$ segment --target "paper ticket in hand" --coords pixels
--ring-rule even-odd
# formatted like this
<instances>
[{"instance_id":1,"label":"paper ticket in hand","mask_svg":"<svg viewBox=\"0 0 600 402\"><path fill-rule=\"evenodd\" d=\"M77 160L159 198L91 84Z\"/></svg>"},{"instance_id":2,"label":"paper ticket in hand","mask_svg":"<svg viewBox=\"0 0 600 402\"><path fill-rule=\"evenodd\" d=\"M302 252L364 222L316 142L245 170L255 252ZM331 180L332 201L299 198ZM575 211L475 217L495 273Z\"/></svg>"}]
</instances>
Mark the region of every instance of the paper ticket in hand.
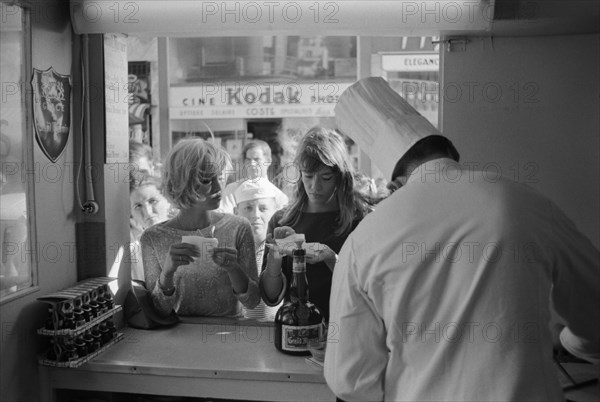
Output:
<instances>
[{"instance_id":1,"label":"paper ticket in hand","mask_svg":"<svg viewBox=\"0 0 600 402\"><path fill-rule=\"evenodd\" d=\"M306 243L302 246L306 251L306 257L315 257L319 255L322 251L324 251L326 246L324 244L316 242L312 242L310 243Z\"/></svg>"},{"instance_id":2,"label":"paper ticket in hand","mask_svg":"<svg viewBox=\"0 0 600 402\"><path fill-rule=\"evenodd\" d=\"M277 246L277 250L280 254L285 255L291 255L293 250L297 248L299 243L301 243L303 248L305 242L305 238L304 234L295 233L286 237L282 239L275 239Z\"/></svg>"},{"instance_id":3,"label":"paper ticket in hand","mask_svg":"<svg viewBox=\"0 0 600 402\"><path fill-rule=\"evenodd\" d=\"M301 246L306 252L306 257L316 256L326 248L323 244L315 242L305 242L305 238L304 234L294 234L282 239L275 239L277 246L277 250L280 254L289 256L293 253L291 252L298 247L298 243L302 242Z\"/></svg>"},{"instance_id":4,"label":"paper ticket in hand","mask_svg":"<svg viewBox=\"0 0 600 402\"><path fill-rule=\"evenodd\" d=\"M218 238L208 238L200 236L182 236L182 242L190 244L197 246L200 251L200 257L204 260L208 260L212 258L214 248L218 246Z\"/></svg>"}]
</instances>

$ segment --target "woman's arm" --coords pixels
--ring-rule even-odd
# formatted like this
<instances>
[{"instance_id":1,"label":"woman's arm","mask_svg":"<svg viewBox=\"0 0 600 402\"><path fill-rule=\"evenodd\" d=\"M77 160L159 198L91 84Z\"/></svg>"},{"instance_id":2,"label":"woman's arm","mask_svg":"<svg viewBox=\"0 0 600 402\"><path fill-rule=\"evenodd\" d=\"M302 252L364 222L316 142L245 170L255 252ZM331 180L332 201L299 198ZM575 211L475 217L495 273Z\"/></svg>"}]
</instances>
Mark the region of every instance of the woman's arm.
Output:
<instances>
[{"instance_id":1,"label":"woman's arm","mask_svg":"<svg viewBox=\"0 0 600 402\"><path fill-rule=\"evenodd\" d=\"M177 293L175 289L168 295L171 288L174 288L173 275L163 275L160 261L164 260L164 256L158 256L149 234L145 233L140 239L145 280L147 289L151 291L155 308L158 314L163 316L167 316L173 311L175 303L177 299ZM166 295L163 289L167 290Z\"/></svg>"},{"instance_id":2,"label":"woman's arm","mask_svg":"<svg viewBox=\"0 0 600 402\"><path fill-rule=\"evenodd\" d=\"M269 306L275 306L279 304L285 295L285 290L287 286L287 282L285 276L282 272L282 256L275 250L270 250L267 246L265 249L265 257L266 265L259 278L259 287L262 299Z\"/></svg>"},{"instance_id":3,"label":"woman's arm","mask_svg":"<svg viewBox=\"0 0 600 402\"><path fill-rule=\"evenodd\" d=\"M282 266L283 256L271 246L275 244L275 238L284 238L296 232L288 226L276 227L277 223L282 215L278 212L269 221L267 233L267 247L265 247L264 266L263 270L259 278L259 287L261 292L261 296L265 303L270 306L275 306L280 303L284 296L287 285L287 281L285 276L282 272Z\"/></svg>"},{"instance_id":4,"label":"woman's arm","mask_svg":"<svg viewBox=\"0 0 600 402\"><path fill-rule=\"evenodd\" d=\"M269 245L274 243L273 237L274 229L281 215L279 210L273 215L269 221L267 231L267 238L265 248L265 253L263 257L263 265L261 274L259 277L259 287L262 298L267 305L271 306L275 306L283 299L285 287L285 278L282 274L282 259L278 252L270 249Z\"/></svg>"},{"instance_id":5,"label":"woman's arm","mask_svg":"<svg viewBox=\"0 0 600 402\"><path fill-rule=\"evenodd\" d=\"M338 256L330 247L325 244L319 243L313 243L307 249L306 262L310 264L316 264L320 262L324 262L331 271L333 271L338 260Z\"/></svg>"},{"instance_id":6,"label":"woman's arm","mask_svg":"<svg viewBox=\"0 0 600 402\"><path fill-rule=\"evenodd\" d=\"M235 294L240 302L247 308L251 309L258 305L260 298L257 282L257 271L254 247L254 241L250 225L247 221L243 221L240 225L236 238L236 249L229 248L225 247L221 248L215 248L213 256L214 261L226 270L229 276Z\"/></svg>"}]
</instances>

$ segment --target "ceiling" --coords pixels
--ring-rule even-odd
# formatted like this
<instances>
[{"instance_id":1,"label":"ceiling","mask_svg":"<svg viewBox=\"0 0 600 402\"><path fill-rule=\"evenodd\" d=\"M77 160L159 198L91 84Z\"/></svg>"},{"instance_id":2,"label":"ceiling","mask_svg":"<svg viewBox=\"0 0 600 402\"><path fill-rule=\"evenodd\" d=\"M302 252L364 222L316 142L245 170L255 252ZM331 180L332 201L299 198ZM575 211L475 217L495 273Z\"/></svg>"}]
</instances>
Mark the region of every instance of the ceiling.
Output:
<instances>
[{"instance_id":1,"label":"ceiling","mask_svg":"<svg viewBox=\"0 0 600 402\"><path fill-rule=\"evenodd\" d=\"M489 32L490 35L498 36L553 35L594 33L600 33L600 1L595 0L494 0L494 14Z\"/></svg>"},{"instance_id":2,"label":"ceiling","mask_svg":"<svg viewBox=\"0 0 600 402\"><path fill-rule=\"evenodd\" d=\"M71 19L75 32L79 34L108 33L120 33L141 35L183 37L291 35L313 35L404 36L457 36L519 36L600 33L600 0L466 0L462 1L440 0L405 1L401 0L338 0L334 2L294 1L283 0L272 2L223 0L219 2L195 0L171 0L167 2L152 0L141 0L117 3L113 0L70 0ZM120 4L122 9L115 10L115 4Z\"/></svg>"}]
</instances>

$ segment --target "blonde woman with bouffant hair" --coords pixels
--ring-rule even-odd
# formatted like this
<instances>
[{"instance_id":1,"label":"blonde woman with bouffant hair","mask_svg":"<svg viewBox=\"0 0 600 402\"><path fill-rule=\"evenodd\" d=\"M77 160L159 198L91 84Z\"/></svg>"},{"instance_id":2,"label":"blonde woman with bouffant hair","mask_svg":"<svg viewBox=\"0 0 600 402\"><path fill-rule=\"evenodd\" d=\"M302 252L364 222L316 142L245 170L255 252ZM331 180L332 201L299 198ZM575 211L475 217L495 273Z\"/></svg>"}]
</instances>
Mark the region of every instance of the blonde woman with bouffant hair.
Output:
<instances>
[{"instance_id":1,"label":"blonde woman with bouffant hair","mask_svg":"<svg viewBox=\"0 0 600 402\"><path fill-rule=\"evenodd\" d=\"M221 191L224 181L224 172L228 172L231 162L225 150L211 142L200 139L186 139L178 142L168 154L163 169L163 180L165 196L180 210L174 218L154 226L145 231L141 239L146 286L152 291L153 303L160 314L168 315L174 310L178 315L199 316L217 316L240 317L242 312L242 305L250 309L255 307L260 299L257 284L257 274L253 233L248 221L242 217L216 212L221 200ZM190 243L198 238L212 238L210 247L199 247ZM189 242L183 242L183 236L190 236Z\"/></svg>"},{"instance_id":2,"label":"blonde woman with bouffant hair","mask_svg":"<svg viewBox=\"0 0 600 402\"><path fill-rule=\"evenodd\" d=\"M222 148L211 142L198 139L186 139L178 142L167 156L163 171L163 180L165 187L165 195L171 202L179 208L190 208L195 202L206 199L207 192L211 185L212 179L216 177L221 188L225 186L225 172L231 171L232 164L229 154Z\"/></svg>"}]
</instances>

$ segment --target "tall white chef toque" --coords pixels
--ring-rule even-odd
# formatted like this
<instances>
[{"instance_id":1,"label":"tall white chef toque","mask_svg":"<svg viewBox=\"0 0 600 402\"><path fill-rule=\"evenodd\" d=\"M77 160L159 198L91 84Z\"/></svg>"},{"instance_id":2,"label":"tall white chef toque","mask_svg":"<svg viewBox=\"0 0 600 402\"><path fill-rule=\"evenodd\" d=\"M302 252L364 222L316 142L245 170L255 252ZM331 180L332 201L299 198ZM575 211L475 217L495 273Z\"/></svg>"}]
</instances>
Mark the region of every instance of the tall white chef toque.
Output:
<instances>
[{"instance_id":1,"label":"tall white chef toque","mask_svg":"<svg viewBox=\"0 0 600 402\"><path fill-rule=\"evenodd\" d=\"M391 178L395 166L399 159L418 141L429 136L441 136L441 132L411 106L381 77L369 77L360 80L345 90L340 97L335 108L335 115L337 127L340 131L354 140L357 144L372 160L382 172L386 178Z\"/></svg>"}]
</instances>

